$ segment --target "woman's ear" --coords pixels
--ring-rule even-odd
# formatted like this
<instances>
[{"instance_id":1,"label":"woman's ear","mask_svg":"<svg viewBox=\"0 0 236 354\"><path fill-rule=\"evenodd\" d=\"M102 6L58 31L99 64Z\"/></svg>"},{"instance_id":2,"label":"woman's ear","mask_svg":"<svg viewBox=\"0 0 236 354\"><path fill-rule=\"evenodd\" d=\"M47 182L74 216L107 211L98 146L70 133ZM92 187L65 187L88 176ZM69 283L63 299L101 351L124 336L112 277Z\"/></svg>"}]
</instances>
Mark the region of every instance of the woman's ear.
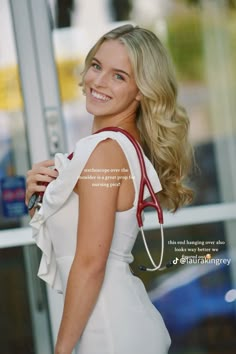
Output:
<instances>
[{"instance_id":1,"label":"woman's ear","mask_svg":"<svg viewBox=\"0 0 236 354\"><path fill-rule=\"evenodd\" d=\"M141 101L141 100L143 96L142 94L139 90L135 98L137 101Z\"/></svg>"}]
</instances>

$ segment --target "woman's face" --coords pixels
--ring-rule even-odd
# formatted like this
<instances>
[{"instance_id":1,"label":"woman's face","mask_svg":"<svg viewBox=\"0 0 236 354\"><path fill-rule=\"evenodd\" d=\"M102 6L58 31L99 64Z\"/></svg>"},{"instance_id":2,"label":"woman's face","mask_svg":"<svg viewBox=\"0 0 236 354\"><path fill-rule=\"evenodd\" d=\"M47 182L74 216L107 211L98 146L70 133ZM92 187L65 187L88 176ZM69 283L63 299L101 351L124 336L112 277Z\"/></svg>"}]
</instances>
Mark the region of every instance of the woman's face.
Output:
<instances>
[{"instance_id":1,"label":"woman's face","mask_svg":"<svg viewBox=\"0 0 236 354\"><path fill-rule=\"evenodd\" d=\"M132 115L136 112L141 95L136 85L131 65L125 46L118 40L105 40L96 53L87 72L84 77L84 83L86 98L86 105L87 111L97 117L107 117L111 118L116 117L124 117Z\"/></svg>"}]
</instances>

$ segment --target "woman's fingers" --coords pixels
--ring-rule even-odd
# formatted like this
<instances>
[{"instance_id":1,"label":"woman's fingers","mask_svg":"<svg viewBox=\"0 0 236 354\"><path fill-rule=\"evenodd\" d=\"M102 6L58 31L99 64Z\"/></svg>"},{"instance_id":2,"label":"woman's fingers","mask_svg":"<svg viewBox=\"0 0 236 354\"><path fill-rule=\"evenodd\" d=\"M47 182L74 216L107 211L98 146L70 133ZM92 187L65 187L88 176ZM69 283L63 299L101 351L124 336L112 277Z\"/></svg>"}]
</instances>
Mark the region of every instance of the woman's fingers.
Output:
<instances>
[{"instance_id":1,"label":"woman's fingers","mask_svg":"<svg viewBox=\"0 0 236 354\"><path fill-rule=\"evenodd\" d=\"M50 182L51 180L56 178L58 174L58 172L54 171L49 170L51 169L39 169L41 170L36 169L32 169L27 172L27 183L38 182L36 183L43 182Z\"/></svg>"},{"instance_id":2,"label":"woman's fingers","mask_svg":"<svg viewBox=\"0 0 236 354\"><path fill-rule=\"evenodd\" d=\"M44 175L42 174L48 175L55 178L55 176L56 178L58 173L54 170L54 161L52 160L46 160L39 163L34 164L29 172L32 174L36 174L36 173L40 174Z\"/></svg>"},{"instance_id":3,"label":"woman's fingers","mask_svg":"<svg viewBox=\"0 0 236 354\"><path fill-rule=\"evenodd\" d=\"M54 166L54 161L52 160L47 160L33 165L31 171L30 169L27 173L27 179L30 183L32 181L43 182L50 182L50 181L58 176L58 172L53 168Z\"/></svg>"},{"instance_id":4,"label":"woman's fingers","mask_svg":"<svg viewBox=\"0 0 236 354\"><path fill-rule=\"evenodd\" d=\"M58 176L58 172L54 170L54 160L47 160L40 162L33 165L31 171L30 169L27 173L26 180L26 197L25 195L26 204L28 204L29 198L36 192L44 192L46 188L46 186L42 184L45 183L49 183L53 180Z\"/></svg>"}]
</instances>

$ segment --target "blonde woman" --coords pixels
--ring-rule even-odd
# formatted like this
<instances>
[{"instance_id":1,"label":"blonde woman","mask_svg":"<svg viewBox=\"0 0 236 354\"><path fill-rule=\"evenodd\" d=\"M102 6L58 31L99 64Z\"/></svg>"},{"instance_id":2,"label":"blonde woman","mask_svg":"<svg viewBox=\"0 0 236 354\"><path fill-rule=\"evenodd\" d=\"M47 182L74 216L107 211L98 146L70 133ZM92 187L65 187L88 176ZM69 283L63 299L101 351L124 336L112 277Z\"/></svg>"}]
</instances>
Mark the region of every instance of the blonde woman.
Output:
<instances>
[{"instance_id":1,"label":"blonde woman","mask_svg":"<svg viewBox=\"0 0 236 354\"><path fill-rule=\"evenodd\" d=\"M134 276L130 271L129 265L133 259L131 252L138 232L138 226L136 218L137 199L141 174L137 153L128 138L120 132L105 131L82 139L76 144L72 160L67 159L67 155L56 154L54 161L47 161L34 165L27 175L26 204L34 192L45 191L41 208L33 208L31 224L36 242L43 252L41 263L38 275L58 291L64 293L64 309L54 354L71 354L74 347L77 354L167 354L170 344L170 337L160 314L150 301L141 280ZM151 31L130 25L126 25L115 29L104 35L90 51L86 59L81 84L86 97L86 109L94 116L92 133L107 127L119 127L130 133L143 149L143 154L148 176L155 193L158 193L162 206L174 211L191 201L193 192L182 184L191 166L191 149L187 140L188 120L183 111L177 107L177 89L174 74L165 49L157 37ZM47 188L40 182L51 182ZM144 199L149 197L149 192L145 190ZM55 165L57 172L48 167Z\"/></svg>"}]
</instances>

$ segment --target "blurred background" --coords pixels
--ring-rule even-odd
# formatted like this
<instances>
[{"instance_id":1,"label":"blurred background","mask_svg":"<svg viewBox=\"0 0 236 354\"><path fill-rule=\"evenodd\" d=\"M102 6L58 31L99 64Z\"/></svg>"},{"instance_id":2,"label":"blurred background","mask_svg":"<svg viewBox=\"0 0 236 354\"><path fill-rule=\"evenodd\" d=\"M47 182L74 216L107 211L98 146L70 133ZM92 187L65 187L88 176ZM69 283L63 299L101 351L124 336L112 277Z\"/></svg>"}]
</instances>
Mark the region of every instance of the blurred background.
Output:
<instances>
[{"instance_id":1,"label":"blurred background","mask_svg":"<svg viewBox=\"0 0 236 354\"><path fill-rule=\"evenodd\" d=\"M165 212L165 244L164 263L183 256L221 259L221 264L178 264L162 272L142 272L137 268L141 264L150 265L139 234L134 251L135 260L131 267L144 282L153 303L160 311L166 323L172 339L170 354L234 354L236 346L236 167L235 159L236 151L236 0L4 0L0 0L0 239L0 351L5 354L21 353L51 354L60 318L61 297L50 290L36 277L40 255L32 240L28 217L24 205L24 175L33 163L50 157L59 151L72 151L76 141L90 133L92 118L85 110L84 101L79 84L84 59L89 48L105 31L125 23L137 24L155 32L168 49L174 63L179 83L179 103L186 107L190 120L190 139L194 147L198 166L188 182L196 190L194 204L172 215ZM146 216L145 227L148 241L157 262L160 256L160 243L158 226L154 214L150 211ZM229 265L223 263L226 259L230 260Z\"/></svg>"}]
</instances>

